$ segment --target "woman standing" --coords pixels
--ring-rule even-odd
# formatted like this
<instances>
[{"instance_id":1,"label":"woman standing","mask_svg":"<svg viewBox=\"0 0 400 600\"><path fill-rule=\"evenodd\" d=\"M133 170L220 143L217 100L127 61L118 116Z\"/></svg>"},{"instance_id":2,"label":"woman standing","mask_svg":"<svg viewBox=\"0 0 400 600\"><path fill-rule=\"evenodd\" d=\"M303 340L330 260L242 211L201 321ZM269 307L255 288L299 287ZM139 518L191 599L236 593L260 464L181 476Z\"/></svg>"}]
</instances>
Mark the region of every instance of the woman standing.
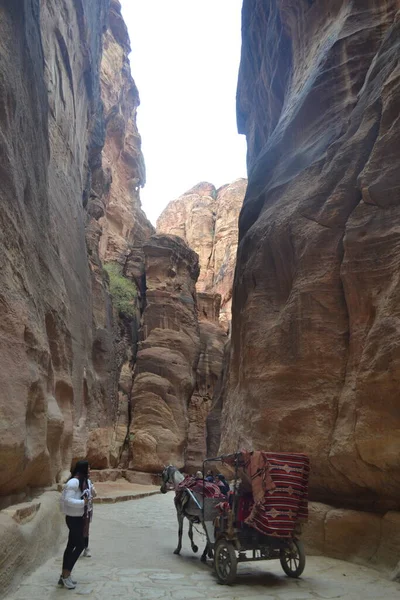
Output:
<instances>
[{"instance_id":1,"label":"woman standing","mask_svg":"<svg viewBox=\"0 0 400 600\"><path fill-rule=\"evenodd\" d=\"M87 461L78 461L73 469L71 477L64 487L61 500L61 507L66 517L66 523L69 530L69 536L63 559L62 573L59 579L58 584L69 589L75 589L76 583L71 577L71 573L75 564L85 547L85 524L88 523L87 507L89 496L88 482L89 464Z\"/></svg>"}]
</instances>

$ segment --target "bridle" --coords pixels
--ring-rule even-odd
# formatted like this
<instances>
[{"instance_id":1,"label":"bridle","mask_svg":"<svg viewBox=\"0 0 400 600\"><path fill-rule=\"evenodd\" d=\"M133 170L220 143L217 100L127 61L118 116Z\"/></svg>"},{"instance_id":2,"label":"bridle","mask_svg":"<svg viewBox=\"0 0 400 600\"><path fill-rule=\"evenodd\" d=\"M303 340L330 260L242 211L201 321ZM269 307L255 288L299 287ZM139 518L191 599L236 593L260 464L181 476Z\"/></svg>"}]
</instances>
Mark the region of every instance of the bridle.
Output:
<instances>
[{"instance_id":1,"label":"bridle","mask_svg":"<svg viewBox=\"0 0 400 600\"><path fill-rule=\"evenodd\" d=\"M175 467L171 465L165 467L161 475L162 484L160 489L161 493L165 493L168 491L167 488L167 484L169 483L173 483L172 476L173 472L175 471Z\"/></svg>"}]
</instances>

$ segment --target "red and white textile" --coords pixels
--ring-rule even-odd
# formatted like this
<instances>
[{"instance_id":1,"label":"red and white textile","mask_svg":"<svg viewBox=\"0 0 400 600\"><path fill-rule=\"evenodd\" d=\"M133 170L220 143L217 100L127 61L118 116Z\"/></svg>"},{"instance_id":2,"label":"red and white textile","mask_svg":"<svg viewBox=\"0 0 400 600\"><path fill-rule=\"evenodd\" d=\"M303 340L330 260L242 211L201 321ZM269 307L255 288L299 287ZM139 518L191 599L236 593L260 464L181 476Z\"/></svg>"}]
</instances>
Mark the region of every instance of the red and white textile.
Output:
<instances>
[{"instance_id":1,"label":"red and white textile","mask_svg":"<svg viewBox=\"0 0 400 600\"><path fill-rule=\"evenodd\" d=\"M237 514L238 521L246 523L263 534L281 538L292 537L297 524L306 521L308 517L308 483L310 467L309 458L303 454L276 453L255 451L251 453L243 451L240 462L252 483L252 494L247 494L240 498ZM227 459L228 464L232 464L232 460Z\"/></svg>"},{"instance_id":2,"label":"red and white textile","mask_svg":"<svg viewBox=\"0 0 400 600\"><path fill-rule=\"evenodd\" d=\"M225 497L218 485L201 479L197 479L193 476L186 476L184 480L179 484L176 489L175 502L180 498L185 489L189 489L193 492L201 494L203 497L214 498L221 498L222 501Z\"/></svg>"}]
</instances>

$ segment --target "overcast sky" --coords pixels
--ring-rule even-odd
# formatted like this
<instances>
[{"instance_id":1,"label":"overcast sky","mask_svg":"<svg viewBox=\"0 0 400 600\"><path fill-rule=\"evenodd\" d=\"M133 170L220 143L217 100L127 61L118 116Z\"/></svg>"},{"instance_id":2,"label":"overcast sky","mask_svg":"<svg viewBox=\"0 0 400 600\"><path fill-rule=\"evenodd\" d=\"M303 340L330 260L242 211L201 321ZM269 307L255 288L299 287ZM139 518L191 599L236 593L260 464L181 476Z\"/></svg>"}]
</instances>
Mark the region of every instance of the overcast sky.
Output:
<instances>
[{"instance_id":1,"label":"overcast sky","mask_svg":"<svg viewBox=\"0 0 400 600\"><path fill-rule=\"evenodd\" d=\"M124 18L128 26L132 45L131 70L139 90L141 102L138 112L138 126L141 134L147 173L147 183L141 194L144 211L153 223L167 204L200 181L209 181L218 187L237 178L246 176L245 158L246 150L244 136L239 136L236 128L235 97L240 54L241 0L121 0Z\"/></svg>"}]
</instances>

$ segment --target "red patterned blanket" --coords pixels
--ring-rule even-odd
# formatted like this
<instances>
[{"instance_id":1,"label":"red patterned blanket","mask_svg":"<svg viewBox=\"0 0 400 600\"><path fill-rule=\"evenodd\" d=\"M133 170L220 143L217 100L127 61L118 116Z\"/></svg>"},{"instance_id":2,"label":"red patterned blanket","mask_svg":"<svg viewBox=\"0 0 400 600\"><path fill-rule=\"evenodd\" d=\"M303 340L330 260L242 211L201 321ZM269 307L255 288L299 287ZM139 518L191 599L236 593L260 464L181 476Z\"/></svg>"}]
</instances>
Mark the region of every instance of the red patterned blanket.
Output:
<instances>
[{"instance_id":1,"label":"red patterned blanket","mask_svg":"<svg viewBox=\"0 0 400 600\"><path fill-rule=\"evenodd\" d=\"M242 452L242 458L241 463L245 472L250 477L253 493L243 496L240 500L237 516L238 520L247 524L264 534L282 538L292 537L297 524L306 521L308 517L308 481L310 468L309 459L307 455L265 452Z\"/></svg>"},{"instance_id":2,"label":"red patterned blanket","mask_svg":"<svg viewBox=\"0 0 400 600\"><path fill-rule=\"evenodd\" d=\"M193 476L188 475L176 488L175 502L180 498L185 489L189 489L193 492L199 493L204 497L211 497L224 499L225 497L222 493L220 487L213 483L205 481L202 479L197 479Z\"/></svg>"}]
</instances>

